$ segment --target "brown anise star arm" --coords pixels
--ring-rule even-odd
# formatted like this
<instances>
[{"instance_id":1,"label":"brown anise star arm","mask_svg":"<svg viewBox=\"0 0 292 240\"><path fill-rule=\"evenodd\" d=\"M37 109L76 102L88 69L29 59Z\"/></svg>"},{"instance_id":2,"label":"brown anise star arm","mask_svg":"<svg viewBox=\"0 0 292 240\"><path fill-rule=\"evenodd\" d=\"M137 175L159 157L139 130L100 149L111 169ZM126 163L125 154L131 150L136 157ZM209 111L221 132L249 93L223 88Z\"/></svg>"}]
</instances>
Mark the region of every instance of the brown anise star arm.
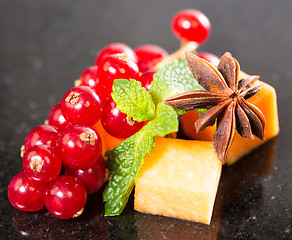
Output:
<instances>
[{"instance_id":1,"label":"brown anise star arm","mask_svg":"<svg viewBox=\"0 0 292 240\"><path fill-rule=\"evenodd\" d=\"M249 76L239 81L238 86L238 91L240 92L245 88L247 88L252 85L255 81L259 80L259 76L252 75L254 76Z\"/></svg>"},{"instance_id":2,"label":"brown anise star arm","mask_svg":"<svg viewBox=\"0 0 292 240\"><path fill-rule=\"evenodd\" d=\"M209 109L206 113L200 114L200 116L198 120L196 121L195 126L197 132L198 132L205 129L207 126L211 126L215 124L215 121L231 102L232 100L229 98L226 99L217 105Z\"/></svg>"},{"instance_id":3,"label":"brown anise star arm","mask_svg":"<svg viewBox=\"0 0 292 240\"><path fill-rule=\"evenodd\" d=\"M252 131L249 119L245 112L240 105L241 104L237 104L235 109L236 119L236 129L238 132L242 137L254 139L252 132Z\"/></svg>"},{"instance_id":4,"label":"brown anise star arm","mask_svg":"<svg viewBox=\"0 0 292 240\"><path fill-rule=\"evenodd\" d=\"M226 52L221 58L219 63L218 65L218 69L222 75L230 89L234 92L237 92L238 80L240 69L239 63L232 56L229 52Z\"/></svg>"},{"instance_id":5,"label":"brown anise star arm","mask_svg":"<svg viewBox=\"0 0 292 240\"><path fill-rule=\"evenodd\" d=\"M249 88L248 88L239 94L239 96L245 98L243 99L247 99L251 97L257 93L259 90L260 92L261 86L261 84L259 84L254 86L253 86Z\"/></svg>"},{"instance_id":6,"label":"brown anise star arm","mask_svg":"<svg viewBox=\"0 0 292 240\"><path fill-rule=\"evenodd\" d=\"M222 163L223 164L225 164L228 151L229 151L231 144L233 140L236 128L235 117L235 106L236 104L233 100L228 106L223 115L220 116L217 121L217 128L215 133L213 137L213 146L218 158Z\"/></svg>"},{"instance_id":7,"label":"brown anise star arm","mask_svg":"<svg viewBox=\"0 0 292 240\"><path fill-rule=\"evenodd\" d=\"M221 102L225 99L228 98L228 95L220 93L215 93L203 90L193 90L167 98L164 101L164 103L172 107L180 109L189 111L190 110L205 108L209 108L214 106Z\"/></svg>"},{"instance_id":8,"label":"brown anise star arm","mask_svg":"<svg viewBox=\"0 0 292 240\"><path fill-rule=\"evenodd\" d=\"M239 98L239 103L242 108L245 112L249 119L250 125L251 125L252 133L259 138L263 140L264 138L264 132L265 120L264 116L258 108L252 104L248 102L243 98Z\"/></svg>"},{"instance_id":9,"label":"brown anise star arm","mask_svg":"<svg viewBox=\"0 0 292 240\"><path fill-rule=\"evenodd\" d=\"M212 64L205 60L189 52L186 52L186 57L188 64L189 67L193 75L200 85L205 89L209 91L216 92L220 92L228 94L232 94L231 90L227 85L221 73Z\"/></svg>"}]
</instances>

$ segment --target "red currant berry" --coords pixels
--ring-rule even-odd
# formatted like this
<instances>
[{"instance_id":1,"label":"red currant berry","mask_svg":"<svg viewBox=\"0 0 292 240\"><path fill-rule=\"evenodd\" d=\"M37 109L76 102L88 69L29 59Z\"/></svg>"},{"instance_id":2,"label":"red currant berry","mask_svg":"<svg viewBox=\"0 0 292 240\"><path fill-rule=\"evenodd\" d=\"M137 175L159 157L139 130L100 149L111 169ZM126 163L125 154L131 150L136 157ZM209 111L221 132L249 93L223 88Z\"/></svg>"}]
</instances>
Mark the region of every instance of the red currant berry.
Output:
<instances>
[{"instance_id":1,"label":"red currant berry","mask_svg":"<svg viewBox=\"0 0 292 240\"><path fill-rule=\"evenodd\" d=\"M96 163L100 156L102 148L102 144L101 139L98 133L92 128L80 125L73 125L66 127L62 132L59 137L59 151L62 158L63 163L67 166L77 169L86 169L92 166Z\"/></svg>"},{"instance_id":2,"label":"red currant berry","mask_svg":"<svg viewBox=\"0 0 292 240\"><path fill-rule=\"evenodd\" d=\"M34 181L30 179L26 176L24 172L19 172L21 173L16 174L11 180L8 187L8 197L11 204L16 208L23 211L32 212L37 211L43 208L44 204L44 197L46 190L46 186L48 185L38 182Z\"/></svg>"},{"instance_id":3,"label":"red currant berry","mask_svg":"<svg viewBox=\"0 0 292 240\"><path fill-rule=\"evenodd\" d=\"M24 148L25 152L26 151L31 147L36 145L40 145L40 144L49 146L55 148L57 147L58 132L57 129L52 126L48 125L39 125L31 130L27 135L25 139Z\"/></svg>"},{"instance_id":4,"label":"red currant berry","mask_svg":"<svg viewBox=\"0 0 292 240\"><path fill-rule=\"evenodd\" d=\"M125 54L123 53L121 54L114 54L107 57L102 60L98 66L98 76L104 84L103 90L105 95L109 98L112 91L112 85L114 80L117 79L134 79L138 80L139 78L139 69L137 63Z\"/></svg>"},{"instance_id":5,"label":"red currant berry","mask_svg":"<svg viewBox=\"0 0 292 240\"><path fill-rule=\"evenodd\" d=\"M128 56L135 61L137 61L137 57L133 50L127 45L122 43L113 43L104 47L98 54L96 60L95 65L99 65L102 60L110 55L120 53L124 53Z\"/></svg>"},{"instance_id":6,"label":"red currant berry","mask_svg":"<svg viewBox=\"0 0 292 240\"><path fill-rule=\"evenodd\" d=\"M48 184L47 191L45 197L45 205L48 211L54 216L61 219L69 219L80 215L82 212L87 200L87 196L85 188L81 182L81 181L74 177L70 176L59 176L58 178Z\"/></svg>"},{"instance_id":7,"label":"red currant berry","mask_svg":"<svg viewBox=\"0 0 292 240\"><path fill-rule=\"evenodd\" d=\"M79 81L80 79L80 85L85 86L87 86L95 90L95 91L99 97L102 103L108 98L108 95L104 89L107 89L106 82L104 81L98 77L98 67L96 66L90 66L84 70L80 76Z\"/></svg>"},{"instance_id":8,"label":"red currant berry","mask_svg":"<svg viewBox=\"0 0 292 240\"><path fill-rule=\"evenodd\" d=\"M62 131L63 129L69 125L69 122L67 122L63 115L61 111L61 103L57 103L50 111L48 117L48 124L58 129L58 131Z\"/></svg>"},{"instance_id":9,"label":"red currant berry","mask_svg":"<svg viewBox=\"0 0 292 240\"><path fill-rule=\"evenodd\" d=\"M139 80L141 83L142 87L143 87L148 91L149 91L151 84L151 83L153 80L153 76L156 72L156 70L154 69L150 69L152 70L149 70L145 72L140 76Z\"/></svg>"},{"instance_id":10,"label":"red currant berry","mask_svg":"<svg viewBox=\"0 0 292 240\"><path fill-rule=\"evenodd\" d=\"M145 124L145 122L137 122L127 117L127 115L119 110L116 105L112 98L110 98L105 102L104 106L103 113L101 120L102 125L106 132L113 136L117 138L127 138L131 136L142 128Z\"/></svg>"},{"instance_id":11,"label":"red currant berry","mask_svg":"<svg viewBox=\"0 0 292 240\"><path fill-rule=\"evenodd\" d=\"M203 52L195 54L199 57L204 59L211 63L215 66L217 66L219 64L220 60L217 56L211 53L206 52Z\"/></svg>"},{"instance_id":12,"label":"red currant berry","mask_svg":"<svg viewBox=\"0 0 292 240\"><path fill-rule=\"evenodd\" d=\"M79 78L80 82L82 86L87 86L95 90L96 84L98 80L97 72L98 68L97 66L91 66L87 68L81 73L81 74Z\"/></svg>"},{"instance_id":13,"label":"red currant berry","mask_svg":"<svg viewBox=\"0 0 292 240\"><path fill-rule=\"evenodd\" d=\"M211 29L211 25L209 19L201 12L197 10L193 9L186 9L179 12L173 17L171 27L174 34L177 38L188 41L192 41L196 42L200 44L206 41L210 34Z\"/></svg>"},{"instance_id":14,"label":"red currant berry","mask_svg":"<svg viewBox=\"0 0 292 240\"><path fill-rule=\"evenodd\" d=\"M168 56L168 54L164 49L159 46L150 44L145 44L147 45L142 45L138 47L134 50L138 58L138 65L141 72L144 72L152 68L156 64L164 57Z\"/></svg>"},{"instance_id":15,"label":"red currant berry","mask_svg":"<svg viewBox=\"0 0 292 240\"><path fill-rule=\"evenodd\" d=\"M75 169L68 167L65 168L65 175L69 175L77 178L82 182L86 189L87 193L88 194L92 194L98 191L103 185L105 180L106 168L104 162L100 157L99 160L91 167L87 169L81 170L83 169Z\"/></svg>"},{"instance_id":16,"label":"red currant berry","mask_svg":"<svg viewBox=\"0 0 292 240\"><path fill-rule=\"evenodd\" d=\"M23 169L27 177L37 181L42 181L40 182L46 183L53 180L57 178L61 170L62 164L61 158L59 156L56 150L52 148L45 145L37 145L30 148L25 154L23 158Z\"/></svg>"},{"instance_id":17,"label":"red currant berry","mask_svg":"<svg viewBox=\"0 0 292 240\"><path fill-rule=\"evenodd\" d=\"M61 107L62 113L67 121L74 124L78 124L78 123L90 126L96 123L100 119L102 112L102 107L100 99L97 95L93 90L86 86L78 86L80 87L75 87L71 89L65 94L63 98Z\"/></svg>"}]
</instances>

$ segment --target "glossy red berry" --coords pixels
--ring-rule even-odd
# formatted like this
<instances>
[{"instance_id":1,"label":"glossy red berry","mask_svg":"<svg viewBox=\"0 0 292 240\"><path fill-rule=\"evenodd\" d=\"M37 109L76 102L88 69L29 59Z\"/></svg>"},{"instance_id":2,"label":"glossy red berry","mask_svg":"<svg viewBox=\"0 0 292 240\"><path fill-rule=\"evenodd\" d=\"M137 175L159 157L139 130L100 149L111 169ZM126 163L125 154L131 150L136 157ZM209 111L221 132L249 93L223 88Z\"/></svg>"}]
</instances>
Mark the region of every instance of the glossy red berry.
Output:
<instances>
[{"instance_id":1,"label":"glossy red berry","mask_svg":"<svg viewBox=\"0 0 292 240\"><path fill-rule=\"evenodd\" d=\"M151 83L153 80L153 76L156 72L156 70L155 69L151 69L145 72L140 76L139 80L141 83L142 87L143 87L148 91L149 91L151 84Z\"/></svg>"},{"instance_id":2,"label":"glossy red berry","mask_svg":"<svg viewBox=\"0 0 292 240\"><path fill-rule=\"evenodd\" d=\"M68 167L65 168L65 174L68 175L78 178L83 184L86 188L87 194L92 194L98 191L103 185L105 180L106 168L104 162L100 157L99 159L94 165L87 169L81 170L83 169L75 169Z\"/></svg>"},{"instance_id":3,"label":"glossy red berry","mask_svg":"<svg viewBox=\"0 0 292 240\"><path fill-rule=\"evenodd\" d=\"M195 54L199 57L204 59L211 63L215 66L217 66L219 63L220 59L215 55L211 53L206 52L203 52Z\"/></svg>"},{"instance_id":4,"label":"glossy red berry","mask_svg":"<svg viewBox=\"0 0 292 240\"><path fill-rule=\"evenodd\" d=\"M48 123L49 125L54 127L58 129L59 133L61 131L70 124L64 117L61 111L61 103L57 103L50 111L48 117Z\"/></svg>"},{"instance_id":5,"label":"glossy red berry","mask_svg":"<svg viewBox=\"0 0 292 240\"><path fill-rule=\"evenodd\" d=\"M192 41L196 42L200 44L206 41L210 34L211 29L211 25L209 19L201 12L197 10L193 9L186 9L179 12L173 17L171 27L173 32L176 37L182 40L188 41Z\"/></svg>"},{"instance_id":6,"label":"glossy red berry","mask_svg":"<svg viewBox=\"0 0 292 240\"><path fill-rule=\"evenodd\" d=\"M102 144L101 139L98 133L92 128L81 125L71 125L62 131L59 137L59 152L61 156L63 163L67 166L77 169L86 169L92 166L97 162L100 157L101 152L102 148Z\"/></svg>"},{"instance_id":7,"label":"glossy red berry","mask_svg":"<svg viewBox=\"0 0 292 240\"><path fill-rule=\"evenodd\" d=\"M103 90L105 95L109 98L112 91L113 80L117 79L134 79L138 80L139 78L139 69L137 63L125 54L123 53L121 54L114 54L109 56L105 58L99 63L98 68L98 76L104 84Z\"/></svg>"},{"instance_id":8,"label":"glossy red berry","mask_svg":"<svg viewBox=\"0 0 292 240\"><path fill-rule=\"evenodd\" d=\"M82 72L79 78L81 86L87 86L93 89L95 89L96 85L98 81L98 78L97 73L98 67L96 66L89 66Z\"/></svg>"},{"instance_id":9,"label":"glossy red berry","mask_svg":"<svg viewBox=\"0 0 292 240\"><path fill-rule=\"evenodd\" d=\"M45 145L37 145L30 148L25 154L23 158L22 166L25 173L27 177L31 178L32 180L39 181L45 183L56 179L59 174L61 170L62 164L61 158L59 156L58 152L53 148L49 147Z\"/></svg>"},{"instance_id":10,"label":"glossy red berry","mask_svg":"<svg viewBox=\"0 0 292 240\"><path fill-rule=\"evenodd\" d=\"M114 102L112 98L110 98L105 102L104 106L103 113L101 120L102 125L105 130L112 136L116 137L117 138L127 138L129 137L141 129L145 124L145 122L136 122L132 119L128 118L126 114L121 112L117 107L115 102Z\"/></svg>"},{"instance_id":11,"label":"glossy red berry","mask_svg":"<svg viewBox=\"0 0 292 240\"><path fill-rule=\"evenodd\" d=\"M138 47L134 50L136 54L138 59L138 63L139 69L141 72L144 72L154 67L154 65L158 63L162 58L168 56L168 54L164 49L159 46L151 44L145 44L147 45L142 45Z\"/></svg>"},{"instance_id":12,"label":"glossy red berry","mask_svg":"<svg viewBox=\"0 0 292 240\"><path fill-rule=\"evenodd\" d=\"M101 100L93 90L86 86L78 86L80 87L75 87L69 90L64 96L62 100L61 110L63 115L67 121L73 124L81 124L90 126L96 123L100 118L102 113L102 109Z\"/></svg>"},{"instance_id":13,"label":"glossy red berry","mask_svg":"<svg viewBox=\"0 0 292 240\"><path fill-rule=\"evenodd\" d=\"M105 81L103 81L104 79L98 77L98 66L90 66L84 70L80 76L79 81L80 79L80 85L85 86L87 86L94 90L100 99L102 103L108 98L108 95L105 90L106 89L108 88L106 84L108 83Z\"/></svg>"},{"instance_id":14,"label":"glossy red berry","mask_svg":"<svg viewBox=\"0 0 292 240\"><path fill-rule=\"evenodd\" d=\"M8 187L8 197L11 204L16 208L23 211L32 212L37 211L43 208L44 204L44 197L46 190L46 186L48 185L38 182L34 181L30 179L26 176L24 172L19 172L21 173L16 174L11 180Z\"/></svg>"},{"instance_id":15,"label":"glossy red berry","mask_svg":"<svg viewBox=\"0 0 292 240\"><path fill-rule=\"evenodd\" d=\"M95 63L95 65L99 65L102 60L110 55L119 53L123 53L125 54L135 61L137 61L137 57L133 50L127 45L122 43L113 43L106 46L98 53Z\"/></svg>"},{"instance_id":16,"label":"glossy red berry","mask_svg":"<svg viewBox=\"0 0 292 240\"><path fill-rule=\"evenodd\" d=\"M87 200L87 196L85 188L81 182L81 181L74 177L70 176L60 176L53 181L49 183L45 197L45 205L48 211L54 216L61 219L69 219L80 215L85 205Z\"/></svg>"},{"instance_id":17,"label":"glossy red berry","mask_svg":"<svg viewBox=\"0 0 292 240\"><path fill-rule=\"evenodd\" d=\"M27 135L25 139L24 148L25 152L26 151L31 147L36 145L40 145L40 144L49 146L55 148L57 147L58 134L59 134L56 128L52 126L48 125L39 125L31 130Z\"/></svg>"}]
</instances>

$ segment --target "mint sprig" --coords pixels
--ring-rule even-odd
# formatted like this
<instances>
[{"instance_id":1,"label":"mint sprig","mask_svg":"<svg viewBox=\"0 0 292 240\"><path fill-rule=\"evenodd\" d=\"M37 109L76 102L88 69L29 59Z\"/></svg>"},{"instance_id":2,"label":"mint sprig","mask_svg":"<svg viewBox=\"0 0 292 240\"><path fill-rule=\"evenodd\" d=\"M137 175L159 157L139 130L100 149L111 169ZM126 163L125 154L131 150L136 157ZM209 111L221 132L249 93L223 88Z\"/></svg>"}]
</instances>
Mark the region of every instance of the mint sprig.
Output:
<instances>
[{"instance_id":1,"label":"mint sprig","mask_svg":"<svg viewBox=\"0 0 292 240\"><path fill-rule=\"evenodd\" d=\"M119 215L124 208L128 200L130 194L134 186L134 182L138 176L139 171L143 164L145 156L151 153L155 145L154 140L156 136L162 136L178 131L178 124L177 115L173 108L162 103L159 103L157 107L156 116L154 119L150 121L138 132L124 141L114 149L106 152L107 160L111 175L111 179L108 184L103 193L103 198L105 202L105 216L112 216Z\"/></svg>"},{"instance_id":2,"label":"mint sprig","mask_svg":"<svg viewBox=\"0 0 292 240\"><path fill-rule=\"evenodd\" d=\"M140 82L133 79L128 80L126 79L116 79L113 84L113 88L112 97L121 112L125 113L134 120L139 122L152 119L155 115L155 106L149 93L146 89L142 87Z\"/></svg>"},{"instance_id":3,"label":"mint sprig","mask_svg":"<svg viewBox=\"0 0 292 240\"><path fill-rule=\"evenodd\" d=\"M115 216L120 214L124 208L132 191L136 179L143 164L145 156L150 154L155 146L154 139L158 136L163 136L178 131L178 115L182 114L185 112L176 110L169 106L163 103L163 99L181 93L194 89L202 89L193 76L187 65L186 60L177 60L159 69L155 74L148 94L138 81L132 80L119 79L114 81L112 97L116 103L119 110L125 113L130 117L137 121L151 120L138 132L124 141L112 150L105 153L108 158L107 163L111 174L111 178L103 193L103 197L105 204L105 216Z\"/></svg>"}]
</instances>

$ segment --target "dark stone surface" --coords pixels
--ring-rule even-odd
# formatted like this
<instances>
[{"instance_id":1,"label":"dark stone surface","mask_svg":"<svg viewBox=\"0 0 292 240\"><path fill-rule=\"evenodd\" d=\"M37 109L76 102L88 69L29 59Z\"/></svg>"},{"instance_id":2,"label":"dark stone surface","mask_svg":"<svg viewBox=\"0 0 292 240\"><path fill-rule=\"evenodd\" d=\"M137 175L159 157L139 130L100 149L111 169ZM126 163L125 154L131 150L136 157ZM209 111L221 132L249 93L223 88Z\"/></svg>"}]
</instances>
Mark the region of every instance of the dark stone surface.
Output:
<instances>
[{"instance_id":1,"label":"dark stone surface","mask_svg":"<svg viewBox=\"0 0 292 240\"><path fill-rule=\"evenodd\" d=\"M283 0L247 0L243 1L225 0L216 1L206 0L191 1L159 0L136 1L132 0L116 1L99 0L93 1L46 0L42 1L0 0L0 116L0 239L185 239L292 239L292 149L291 145L292 125L291 97L292 79L292 27L292 2ZM172 34L169 27L172 16L178 11L185 8L196 8L202 11L210 18L212 25L212 34L209 40L198 50L211 52L220 55L229 50L238 59L243 69L249 73L259 74L263 80L275 87L278 94L279 114L281 131L279 136L253 152L232 167L224 167L211 226L162 217L143 214L135 212L130 203L121 216L114 218L104 218L100 193L90 196L85 212L80 218L64 221L53 218L44 210L37 213L23 213L13 208L7 198L7 186L12 176L22 170L19 150L28 131L45 120L50 109L72 85L83 69L94 62L96 52L105 45L114 42L123 42L133 47L146 43L154 43L162 46L169 52L176 50L179 43Z\"/></svg>"}]
</instances>

